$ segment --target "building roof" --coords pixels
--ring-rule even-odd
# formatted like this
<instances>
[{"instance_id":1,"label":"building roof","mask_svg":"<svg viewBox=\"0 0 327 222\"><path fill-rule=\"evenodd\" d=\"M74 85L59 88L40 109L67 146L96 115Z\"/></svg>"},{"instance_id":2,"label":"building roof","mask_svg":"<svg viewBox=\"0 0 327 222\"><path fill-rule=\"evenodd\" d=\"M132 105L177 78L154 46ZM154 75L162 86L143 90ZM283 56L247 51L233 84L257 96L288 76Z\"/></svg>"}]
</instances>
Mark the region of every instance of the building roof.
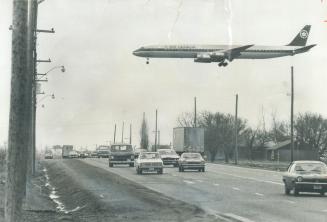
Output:
<instances>
[{"instance_id":1,"label":"building roof","mask_svg":"<svg viewBox=\"0 0 327 222\"><path fill-rule=\"evenodd\" d=\"M278 143L274 146L267 148L267 150L277 150L282 148L290 144L291 144L291 140L288 140Z\"/></svg>"}]
</instances>

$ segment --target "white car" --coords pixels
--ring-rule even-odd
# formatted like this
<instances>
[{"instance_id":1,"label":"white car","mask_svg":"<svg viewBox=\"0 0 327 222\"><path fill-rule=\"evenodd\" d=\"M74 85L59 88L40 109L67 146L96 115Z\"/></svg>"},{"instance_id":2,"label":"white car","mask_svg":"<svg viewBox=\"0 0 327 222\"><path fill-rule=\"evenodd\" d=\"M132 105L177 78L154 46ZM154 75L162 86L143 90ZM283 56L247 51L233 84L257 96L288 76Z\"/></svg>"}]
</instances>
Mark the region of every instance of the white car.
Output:
<instances>
[{"instance_id":1,"label":"white car","mask_svg":"<svg viewBox=\"0 0 327 222\"><path fill-rule=\"evenodd\" d=\"M199 153L183 153L181 156L180 160L179 158L179 172L184 172L185 169L189 169L196 170L204 172L205 170L205 161Z\"/></svg>"},{"instance_id":2,"label":"white car","mask_svg":"<svg viewBox=\"0 0 327 222\"><path fill-rule=\"evenodd\" d=\"M136 169L137 174L141 174L144 172L157 172L158 174L162 174L163 172L163 161L162 161L158 152L142 152L135 161Z\"/></svg>"},{"instance_id":3,"label":"white car","mask_svg":"<svg viewBox=\"0 0 327 222\"><path fill-rule=\"evenodd\" d=\"M164 165L173 165L175 167L179 166L178 165L178 161L180 157L173 149L159 149L158 151L162 160Z\"/></svg>"},{"instance_id":4,"label":"white car","mask_svg":"<svg viewBox=\"0 0 327 222\"><path fill-rule=\"evenodd\" d=\"M73 150L69 152L69 158L79 158L79 155L77 151Z\"/></svg>"}]
</instances>

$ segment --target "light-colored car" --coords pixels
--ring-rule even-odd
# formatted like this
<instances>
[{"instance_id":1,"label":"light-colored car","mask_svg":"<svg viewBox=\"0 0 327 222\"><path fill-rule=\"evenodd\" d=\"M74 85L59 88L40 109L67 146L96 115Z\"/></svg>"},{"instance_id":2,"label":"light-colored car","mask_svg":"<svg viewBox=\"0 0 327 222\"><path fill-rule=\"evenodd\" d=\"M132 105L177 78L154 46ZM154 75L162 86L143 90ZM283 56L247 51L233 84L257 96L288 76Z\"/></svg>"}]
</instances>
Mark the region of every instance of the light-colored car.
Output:
<instances>
[{"instance_id":1,"label":"light-colored car","mask_svg":"<svg viewBox=\"0 0 327 222\"><path fill-rule=\"evenodd\" d=\"M157 172L158 174L162 174L163 172L163 161L162 161L158 152L142 152L136 160L135 162L137 175L138 174L142 174L144 172Z\"/></svg>"},{"instance_id":2,"label":"light-colored car","mask_svg":"<svg viewBox=\"0 0 327 222\"><path fill-rule=\"evenodd\" d=\"M159 149L158 151L162 160L164 165L173 165L175 167L179 166L178 165L178 161L180 157L173 149Z\"/></svg>"},{"instance_id":3,"label":"light-colored car","mask_svg":"<svg viewBox=\"0 0 327 222\"><path fill-rule=\"evenodd\" d=\"M327 165L320 161L293 161L290 165L287 171L283 176L283 180L285 189L285 194L288 196L293 189L294 195L298 195L300 191L301 192L310 192L319 193L323 196L327 190Z\"/></svg>"},{"instance_id":4,"label":"light-colored car","mask_svg":"<svg viewBox=\"0 0 327 222\"><path fill-rule=\"evenodd\" d=\"M180 158L178 162L179 164L179 172L184 172L185 169L197 170L201 172L201 171L204 172L205 170L205 161L199 153L183 153Z\"/></svg>"},{"instance_id":5,"label":"light-colored car","mask_svg":"<svg viewBox=\"0 0 327 222\"><path fill-rule=\"evenodd\" d=\"M45 159L53 159L53 153L50 151L46 151L45 155Z\"/></svg>"},{"instance_id":6,"label":"light-colored car","mask_svg":"<svg viewBox=\"0 0 327 222\"><path fill-rule=\"evenodd\" d=\"M77 151L73 150L69 152L69 158L79 158L79 153Z\"/></svg>"}]
</instances>

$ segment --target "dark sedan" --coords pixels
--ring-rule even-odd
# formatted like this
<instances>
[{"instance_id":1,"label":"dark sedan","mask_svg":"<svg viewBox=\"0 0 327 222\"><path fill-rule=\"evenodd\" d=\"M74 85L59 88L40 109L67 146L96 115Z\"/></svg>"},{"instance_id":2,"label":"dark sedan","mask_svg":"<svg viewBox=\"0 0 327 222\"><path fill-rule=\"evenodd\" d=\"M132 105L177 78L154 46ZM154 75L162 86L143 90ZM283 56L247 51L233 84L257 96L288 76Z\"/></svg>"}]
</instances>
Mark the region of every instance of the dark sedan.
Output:
<instances>
[{"instance_id":1,"label":"dark sedan","mask_svg":"<svg viewBox=\"0 0 327 222\"><path fill-rule=\"evenodd\" d=\"M283 181L285 185L285 194L289 195L292 190L294 194L298 196L299 192L310 192L319 193L323 196L327 190L327 166L323 162L317 161L293 161L290 165L287 171L283 176Z\"/></svg>"}]
</instances>

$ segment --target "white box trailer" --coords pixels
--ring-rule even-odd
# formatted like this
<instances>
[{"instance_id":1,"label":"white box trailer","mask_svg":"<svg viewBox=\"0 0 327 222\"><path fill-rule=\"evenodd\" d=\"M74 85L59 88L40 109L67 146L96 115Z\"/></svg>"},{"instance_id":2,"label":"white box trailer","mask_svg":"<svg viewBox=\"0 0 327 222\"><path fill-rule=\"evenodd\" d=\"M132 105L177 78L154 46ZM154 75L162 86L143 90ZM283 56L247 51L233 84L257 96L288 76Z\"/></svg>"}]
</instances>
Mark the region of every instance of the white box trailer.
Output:
<instances>
[{"instance_id":1,"label":"white box trailer","mask_svg":"<svg viewBox=\"0 0 327 222\"><path fill-rule=\"evenodd\" d=\"M178 127L173 129L173 149L179 154L181 154L185 152L195 152L200 153L204 156L204 129L202 128L196 127Z\"/></svg>"},{"instance_id":2,"label":"white box trailer","mask_svg":"<svg viewBox=\"0 0 327 222\"><path fill-rule=\"evenodd\" d=\"M73 145L63 145L62 148L62 158L69 158L69 152L73 150Z\"/></svg>"}]
</instances>

